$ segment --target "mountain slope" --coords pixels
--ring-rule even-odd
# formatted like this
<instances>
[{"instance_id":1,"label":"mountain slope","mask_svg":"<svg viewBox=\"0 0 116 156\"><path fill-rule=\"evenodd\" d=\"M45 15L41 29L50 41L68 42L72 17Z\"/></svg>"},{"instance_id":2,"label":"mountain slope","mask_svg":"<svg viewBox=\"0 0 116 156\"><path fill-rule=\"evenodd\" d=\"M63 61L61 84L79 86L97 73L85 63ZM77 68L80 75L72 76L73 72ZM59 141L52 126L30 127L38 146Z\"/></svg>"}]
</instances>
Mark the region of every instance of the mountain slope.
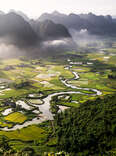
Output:
<instances>
[{"instance_id":1,"label":"mountain slope","mask_svg":"<svg viewBox=\"0 0 116 156\"><path fill-rule=\"evenodd\" d=\"M33 30L29 23L24 20L20 15L16 15L18 14L11 12L13 13L3 14L5 15L0 15L0 35L1 39L2 37L6 39L11 43L15 44L19 46L24 46L35 45L39 39L35 32Z\"/></svg>"},{"instance_id":2,"label":"mountain slope","mask_svg":"<svg viewBox=\"0 0 116 156\"><path fill-rule=\"evenodd\" d=\"M71 38L71 36L68 31L68 29L64 26L60 24L56 24L53 22L49 20L45 20L45 21L38 22L36 21L34 22L33 20L32 26L37 34L39 34L43 40L49 40L63 38Z\"/></svg>"}]
</instances>

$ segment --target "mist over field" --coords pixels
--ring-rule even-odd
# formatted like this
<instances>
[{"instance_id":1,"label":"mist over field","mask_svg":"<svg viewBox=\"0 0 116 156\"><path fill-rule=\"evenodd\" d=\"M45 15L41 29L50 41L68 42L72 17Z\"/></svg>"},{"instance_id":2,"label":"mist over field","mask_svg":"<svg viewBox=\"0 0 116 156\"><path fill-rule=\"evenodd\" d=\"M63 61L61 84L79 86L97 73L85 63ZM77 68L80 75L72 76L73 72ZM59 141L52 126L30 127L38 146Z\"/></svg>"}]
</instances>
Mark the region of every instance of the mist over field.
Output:
<instances>
[{"instance_id":1,"label":"mist over field","mask_svg":"<svg viewBox=\"0 0 116 156\"><path fill-rule=\"evenodd\" d=\"M104 38L100 38L100 36L89 34L88 30L86 29L82 29L79 31L78 31L74 29L69 29L70 34L71 34L73 39L77 45L81 47L82 46L85 44L85 45L88 44L89 44L95 43L99 40Z\"/></svg>"},{"instance_id":2,"label":"mist over field","mask_svg":"<svg viewBox=\"0 0 116 156\"><path fill-rule=\"evenodd\" d=\"M29 56L34 58L35 57L45 56L54 55L55 55L55 52L57 56L57 53L61 53L69 50L76 50L77 48L77 47L76 43L69 38L70 39L64 38L63 38L56 40L41 41L41 42L33 46L33 45L28 46L30 47L24 46L21 45L21 48L18 44L14 44L13 45L12 40L8 39L5 39L1 38L0 41L0 58L9 58L23 56Z\"/></svg>"}]
</instances>

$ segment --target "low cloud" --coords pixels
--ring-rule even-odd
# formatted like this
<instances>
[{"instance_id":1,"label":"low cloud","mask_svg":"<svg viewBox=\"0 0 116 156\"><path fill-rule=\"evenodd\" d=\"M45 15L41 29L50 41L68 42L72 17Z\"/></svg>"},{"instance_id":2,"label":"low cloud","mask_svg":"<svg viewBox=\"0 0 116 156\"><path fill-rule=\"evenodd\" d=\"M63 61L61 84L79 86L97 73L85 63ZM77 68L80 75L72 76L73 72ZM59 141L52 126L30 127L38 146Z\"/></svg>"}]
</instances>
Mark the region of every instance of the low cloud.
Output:
<instances>
[{"instance_id":1,"label":"low cloud","mask_svg":"<svg viewBox=\"0 0 116 156\"><path fill-rule=\"evenodd\" d=\"M73 39L78 46L86 46L88 44L92 44L96 42L99 42L97 41L101 38L99 37L98 36L89 34L88 30L86 29L82 29L79 31L78 31L74 29L71 29L69 30L73 38Z\"/></svg>"},{"instance_id":2,"label":"low cloud","mask_svg":"<svg viewBox=\"0 0 116 156\"><path fill-rule=\"evenodd\" d=\"M54 54L58 54L66 51L75 50L77 49L77 45L75 43L72 39L73 38L60 38L62 39L55 40L51 40L42 42L41 47L42 48L40 48L43 53L46 54L50 55L52 54L56 55Z\"/></svg>"},{"instance_id":3,"label":"low cloud","mask_svg":"<svg viewBox=\"0 0 116 156\"><path fill-rule=\"evenodd\" d=\"M23 56L35 57L46 56L52 55L56 55L63 52L72 50L76 50L77 48L76 44L75 43L71 38L63 38L56 40L50 40L41 42L35 46L23 47L17 46L17 45L12 43L10 40L10 38L0 38L0 58L7 58Z\"/></svg>"},{"instance_id":4,"label":"low cloud","mask_svg":"<svg viewBox=\"0 0 116 156\"><path fill-rule=\"evenodd\" d=\"M0 43L0 58L8 58L17 57L23 55L27 54L26 53L26 51L18 48L18 47L12 44Z\"/></svg>"}]
</instances>

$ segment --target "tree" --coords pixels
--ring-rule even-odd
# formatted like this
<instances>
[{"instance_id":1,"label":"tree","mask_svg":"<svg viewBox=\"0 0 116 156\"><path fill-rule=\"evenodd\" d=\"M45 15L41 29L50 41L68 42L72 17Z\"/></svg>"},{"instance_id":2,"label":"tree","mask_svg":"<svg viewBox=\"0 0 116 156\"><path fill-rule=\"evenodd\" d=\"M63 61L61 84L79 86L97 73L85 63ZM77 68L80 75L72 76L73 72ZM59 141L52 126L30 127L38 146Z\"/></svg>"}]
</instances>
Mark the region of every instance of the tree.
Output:
<instances>
[{"instance_id":1,"label":"tree","mask_svg":"<svg viewBox=\"0 0 116 156\"><path fill-rule=\"evenodd\" d=\"M29 156L33 156L35 153L34 149L30 147L26 147L21 151L22 155Z\"/></svg>"}]
</instances>

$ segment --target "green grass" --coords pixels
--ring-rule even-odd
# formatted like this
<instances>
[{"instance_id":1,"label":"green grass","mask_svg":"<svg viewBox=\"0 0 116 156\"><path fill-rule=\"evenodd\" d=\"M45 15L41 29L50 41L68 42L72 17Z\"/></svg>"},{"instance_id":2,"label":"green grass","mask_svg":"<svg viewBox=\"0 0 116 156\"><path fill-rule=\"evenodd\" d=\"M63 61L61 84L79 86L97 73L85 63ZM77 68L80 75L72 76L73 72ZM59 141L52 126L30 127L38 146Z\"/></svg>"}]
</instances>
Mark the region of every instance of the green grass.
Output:
<instances>
[{"instance_id":1,"label":"green grass","mask_svg":"<svg viewBox=\"0 0 116 156\"><path fill-rule=\"evenodd\" d=\"M68 79L73 77L73 73L72 75L71 71L67 70L64 69L64 66L60 65L59 66L55 66L54 69L54 71L60 72L62 74L59 74Z\"/></svg>"},{"instance_id":2,"label":"green grass","mask_svg":"<svg viewBox=\"0 0 116 156\"><path fill-rule=\"evenodd\" d=\"M43 139L47 137L47 135L46 131L41 128L39 128L39 127L35 125L32 125L25 128L20 129L22 130L18 130L6 132L4 131L0 131L0 135L2 135L7 137L12 140L16 139L15 140L29 141Z\"/></svg>"},{"instance_id":3,"label":"green grass","mask_svg":"<svg viewBox=\"0 0 116 156\"><path fill-rule=\"evenodd\" d=\"M116 56L113 56L109 59L109 63L114 65L115 63L116 65Z\"/></svg>"},{"instance_id":4,"label":"green grass","mask_svg":"<svg viewBox=\"0 0 116 156\"><path fill-rule=\"evenodd\" d=\"M39 99L30 99L29 102L33 103L31 104L35 104L39 105L43 104L43 101Z\"/></svg>"},{"instance_id":5,"label":"green grass","mask_svg":"<svg viewBox=\"0 0 116 156\"><path fill-rule=\"evenodd\" d=\"M12 126L12 124L10 123L5 123L4 121L0 121L0 127L4 128L5 127L11 128Z\"/></svg>"},{"instance_id":6,"label":"green grass","mask_svg":"<svg viewBox=\"0 0 116 156\"><path fill-rule=\"evenodd\" d=\"M15 123L20 123L20 124L24 122L27 118L26 116L19 112L14 112L14 113L7 115L9 116L4 117L5 120L8 121Z\"/></svg>"},{"instance_id":7,"label":"green grass","mask_svg":"<svg viewBox=\"0 0 116 156\"><path fill-rule=\"evenodd\" d=\"M105 50L108 52L111 53L116 53L116 48L110 48Z\"/></svg>"},{"instance_id":8,"label":"green grass","mask_svg":"<svg viewBox=\"0 0 116 156\"><path fill-rule=\"evenodd\" d=\"M11 98L12 97L18 99L16 98L20 98L26 96L26 95L34 92L34 94L37 90L38 92L37 88L31 87L24 87L26 88L18 89L12 89L8 91L4 91L3 94L5 95L0 95L0 98L3 99Z\"/></svg>"},{"instance_id":9,"label":"green grass","mask_svg":"<svg viewBox=\"0 0 116 156\"><path fill-rule=\"evenodd\" d=\"M22 61L18 59L4 59L3 61L2 59L2 64L5 65L17 65L21 63L22 63Z\"/></svg>"}]
</instances>

